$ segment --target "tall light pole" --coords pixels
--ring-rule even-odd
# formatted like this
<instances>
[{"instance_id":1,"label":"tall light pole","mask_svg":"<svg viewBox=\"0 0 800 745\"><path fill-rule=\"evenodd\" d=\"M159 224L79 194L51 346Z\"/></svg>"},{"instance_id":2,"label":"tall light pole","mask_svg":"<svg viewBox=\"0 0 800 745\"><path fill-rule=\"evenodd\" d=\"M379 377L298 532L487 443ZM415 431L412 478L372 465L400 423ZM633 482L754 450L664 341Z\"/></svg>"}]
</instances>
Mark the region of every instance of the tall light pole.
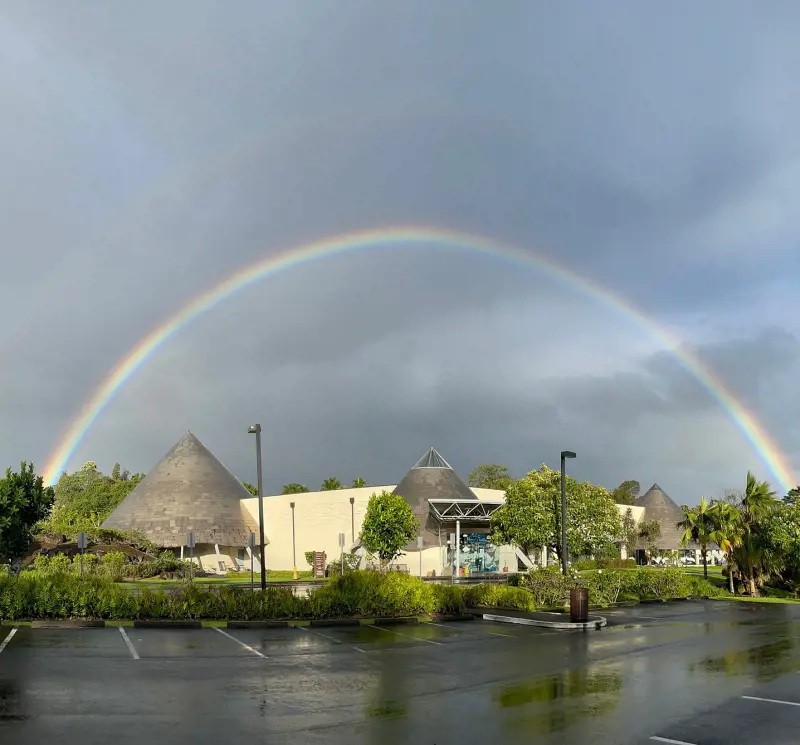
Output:
<instances>
[{"instance_id":1,"label":"tall light pole","mask_svg":"<svg viewBox=\"0 0 800 745\"><path fill-rule=\"evenodd\" d=\"M248 433L256 435L257 475L257 481L259 524L260 552L261 584L262 591L266 591L265 550L265 539L264 526L263 503L262 460L261 449L261 424L256 424L249 427Z\"/></svg>"},{"instance_id":2,"label":"tall light pole","mask_svg":"<svg viewBox=\"0 0 800 745\"><path fill-rule=\"evenodd\" d=\"M296 551L295 528L295 501L290 502L290 506L292 513L292 544L293 566L293 579L297 581L298 577L296 562Z\"/></svg>"},{"instance_id":3,"label":"tall light pole","mask_svg":"<svg viewBox=\"0 0 800 745\"><path fill-rule=\"evenodd\" d=\"M562 574L567 575L567 558L568 554L567 547L567 531L566 526L567 516L566 493L566 485L565 462L567 458L575 458L577 453L570 451L562 451L560 464L561 468L561 551Z\"/></svg>"}]
</instances>

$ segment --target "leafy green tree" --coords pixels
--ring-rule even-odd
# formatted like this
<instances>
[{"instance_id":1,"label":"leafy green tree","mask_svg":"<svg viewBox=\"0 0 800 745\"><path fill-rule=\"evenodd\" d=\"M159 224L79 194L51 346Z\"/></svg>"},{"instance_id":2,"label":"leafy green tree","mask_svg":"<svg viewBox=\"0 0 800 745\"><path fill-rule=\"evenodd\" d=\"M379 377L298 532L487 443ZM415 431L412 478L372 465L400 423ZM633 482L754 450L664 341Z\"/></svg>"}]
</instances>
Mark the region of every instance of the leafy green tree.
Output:
<instances>
[{"instance_id":1,"label":"leafy green tree","mask_svg":"<svg viewBox=\"0 0 800 745\"><path fill-rule=\"evenodd\" d=\"M389 563L401 553L403 548L415 538L419 532L420 524L408 503L400 495L384 491L379 494L373 493L369 500L360 535L360 542L367 552L379 557L382 569L386 568Z\"/></svg>"},{"instance_id":2,"label":"leafy green tree","mask_svg":"<svg viewBox=\"0 0 800 745\"><path fill-rule=\"evenodd\" d=\"M362 488L367 486L367 484L366 480L360 477L359 477L353 480L353 488Z\"/></svg>"},{"instance_id":3,"label":"leafy green tree","mask_svg":"<svg viewBox=\"0 0 800 745\"><path fill-rule=\"evenodd\" d=\"M342 484L338 478L334 477L330 477L325 479L320 488L321 491L339 490L344 488Z\"/></svg>"},{"instance_id":4,"label":"leafy green tree","mask_svg":"<svg viewBox=\"0 0 800 745\"><path fill-rule=\"evenodd\" d=\"M792 489L789 490L787 494L783 499L784 502L790 504L795 504L798 502L798 498L800 498L800 484Z\"/></svg>"},{"instance_id":5,"label":"leafy green tree","mask_svg":"<svg viewBox=\"0 0 800 745\"><path fill-rule=\"evenodd\" d=\"M298 484L293 483L289 484L284 484L281 494L304 494L308 492L308 487L304 484Z\"/></svg>"},{"instance_id":6,"label":"leafy green tree","mask_svg":"<svg viewBox=\"0 0 800 745\"><path fill-rule=\"evenodd\" d=\"M297 483L291 483L284 485L281 493L284 495L288 494L307 493L309 492L309 488L305 485Z\"/></svg>"},{"instance_id":7,"label":"leafy green tree","mask_svg":"<svg viewBox=\"0 0 800 745\"><path fill-rule=\"evenodd\" d=\"M635 480L625 480L612 492L612 496L616 504L630 505L634 504L640 493L641 489L639 482Z\"/></svg>"},{"instance_id":8,"label":"leafy green tree","mask_svg":"<svg viewBox=\"0 0 800 745\"><path fill-rule=\"evenodd\" d=\"M32 539L34 526L46 516L53 503L55 496L53 487L44 487L42 477L35 474L33 463L21 462L20 472L13 472L8 467L4 478L0 479L0 556L11 562L15 573L19 572L20 560L28 548Z\"/></svg>"},{"instance_id":9,"label":"leafy green tree","mask_svg":"<svg viewBox=\"0 0 800 745\"><path fill-rule=\"evenodd\" d=\"M623 516L622 521L621 543L625 548L629 558L637 548L639 539L639 529L637 525L631 509L629 507Z\"/></svg>"},{"instance_id":10,"label":"leafy green tree","mask_svg":"<svg viewBox=\"0 0 800 745\"><path fill-rule=\"evenodd\" d=\"M483 464L475 467L468 477L468 485L472 487L501 490L507 489L513 480L509 474L509 469L505 466L494 464Z\"/></svg>"},{"instance_id":11,"label":"leafy green tree","mask_svg":"<svg viewBox=\"0 0 800 745\"><path fill-rule=\"evenodd\" d=\"M39 527L42 532L59 533L72 537L81 531L90 531L99 527L109 514L116 508L145 476L138 473L130 476L129 472L121 469L114 469L118 478L103 475L97 468L95 463L90 461L77 471L71 474L63 473L54 489L55 499L51 513Z\"/></svg>"},{"instance_id":12,"label":"leafy green tree","mask_svg":"<svg viewBox=\"0 0 800 745\"><path fill-rule=\"evenodd\" d=\"M252 496L258 496L258 491L257 487L251 483L242 480L242 484Z\"/></svg>"},{"instance_id":13,"label":"leafy green tree","mask_svg":"<svg viewBox=\"0 0 800 745\"><path fill-rule=\"evenodd\" d=\"M560 514L560 473L543 465L539 470L532 471L525 477L511 483L506 491L506 503L492 515L491 530L493 542L517 545L527 554L535 548L545 548L559 554L561 545ZM604 487L566 477L567 515L567 541L569 553L574 556L598 555L607 552L610 546L622 539L622 519L610 493Z\"/></svg>"},{"instance_id":14,"label":"leafy green tree","mask_svg":"<svg viewBox=\"0 0 800 745\"><path fill-rule=\"evenodd\" d=\"M701 497L700 504L696 507L680 506L684 516L675 526L684 531L681 540L682 547L691 542L699 543L704 569L704 578L708 579L708 569L707 554L709 545L720 540L713 513L708 502L705 497Z\"/></svg>"},{"instance_id":15,"label":"leafy green tree","mask_svg":"<svg viewBox=\"0 0 800 745\"><path fill-rule=\"evenodd\" d=\"M648 552L648 559L651 559L654 553L657 549L657 544L661 537L661 528L660 523L656 520L647 520L641 522L638 527L637 538L645 542Z\"/></svg>"}]
</instances>

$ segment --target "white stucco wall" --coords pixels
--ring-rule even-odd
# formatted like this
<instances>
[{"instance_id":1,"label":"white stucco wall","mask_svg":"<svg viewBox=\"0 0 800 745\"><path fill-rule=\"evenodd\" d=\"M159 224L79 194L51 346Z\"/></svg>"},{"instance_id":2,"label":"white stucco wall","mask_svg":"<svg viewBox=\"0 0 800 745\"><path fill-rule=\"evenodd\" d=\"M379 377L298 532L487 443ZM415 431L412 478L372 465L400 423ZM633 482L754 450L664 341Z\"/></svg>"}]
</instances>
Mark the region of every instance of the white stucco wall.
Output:
<instances>
[{"instance_id":1,"label":"white stucco wall","mask_svg":"<svg viewBox=\"0 0 800 745\"><path fill-rule=\"evenodd\" d=\"M391 492L396 485L358 488L264 497L265 534L268 541L265 551L267 569L286 570L292 568L292 514L291 503L295 502L296 566L299 571L310 570L304 555L306 551L325 551L329 562L339 557L338 533L345 532L345 552L349 552L353 544L352 538L350 497L354 499L353 510L356 540L359 534L369 499L372 494L385 490ZM438 548L427 548L422 553L422 574L435 571L437 575L450 571L445 566L446 550ZM419 574L419 552L413 551L400 556L395 563L408 565L410 574ZM505 496L502 490L472 488L479 500L503 501ZM508 565L511 571L516 571L516 560L513 547L502 547L500 553L501 566ZM258 518L258 498L249 498L242 502L257 524ZM622 517L629 507L637 523L642 519L644 507L617 505ZM446 544L448 534L455 531L455 525L446 525L442 531L442 544ZM236 551L232 549L231 554L235 559Z\"/></svg>"},{"instance_id":2,"label":"white stucco wall","mask_svg":"<svg viewBox=\"0 0 800 745\"><path fill-rule=\"evenodd\" d=\"M264 513L265 531L268 541L265 551L265 559L268 569L292 569L292 514L291 503L295 502L296 568L301 571L310 569L303 554L308 551L326 551L329 562L339 556L338 533L345 532L345 551L350 552L352 541L350 497L354 499L353 509L355 525L354 538L358 537L370 496L383 490L392 492L396 485L358 488L264 497ZM445 558L444 549L430 548L423 551L423 576L432 570L441 575ZM407 564L411 574L419 574L419 553L414 551L397 558L396 564ZM479 499L504 499L504 493L500 490L473 489ZM245 507L258 524L258 498L242 500ZM446 544L447 534L453 527L442 530L442 543Z\"/></svg>"}]
</instances>

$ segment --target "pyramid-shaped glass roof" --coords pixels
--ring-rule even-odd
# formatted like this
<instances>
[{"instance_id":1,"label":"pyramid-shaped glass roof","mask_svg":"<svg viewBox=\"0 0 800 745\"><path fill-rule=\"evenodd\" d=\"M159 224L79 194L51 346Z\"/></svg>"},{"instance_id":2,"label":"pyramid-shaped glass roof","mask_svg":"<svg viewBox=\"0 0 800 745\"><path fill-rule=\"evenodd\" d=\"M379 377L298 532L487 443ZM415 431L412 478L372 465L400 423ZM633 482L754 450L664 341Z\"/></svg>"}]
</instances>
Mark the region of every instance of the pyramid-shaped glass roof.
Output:
<instances>
[{"instance_id":1,"label":"pyramid-shaped glass roof","mask_svg":"<svg viewBox=\"0 0 800 745\"><path fill-rule=\"evenodd\" d=\"M444 459L432 446L428 452L419 459L412 469L427 468L440 468L452 470L451 466Z\"/></svg>"}]
</instances>

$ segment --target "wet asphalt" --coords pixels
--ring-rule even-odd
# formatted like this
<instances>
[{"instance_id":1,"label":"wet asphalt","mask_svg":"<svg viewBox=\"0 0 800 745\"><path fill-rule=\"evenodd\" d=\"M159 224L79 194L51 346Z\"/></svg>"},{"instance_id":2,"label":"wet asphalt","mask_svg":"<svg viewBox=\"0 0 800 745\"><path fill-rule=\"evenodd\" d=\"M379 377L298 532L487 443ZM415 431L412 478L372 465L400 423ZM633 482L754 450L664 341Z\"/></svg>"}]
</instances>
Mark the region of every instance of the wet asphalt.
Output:
<instances>
[{"instance_id":1,"label":"wet asphalt","mask_svg":"<svg viewBox=\"0 0 800 745\"><path fill-rule=\"evenodd\" d=\"M246 630L124 629L18 629L0 652L0 744L19 745L56 741L62 745L210 743L226 745L244 737L255 743L360 743L441 745L483 743L576 743L640 745L662 742L696 745L800 743L800 607L705 601L645 605L605 612L610 625L601 631L567 632L478 621L406 626ZM0 646L13 629L0 628Z\"/></svg>"}]
</instances>

